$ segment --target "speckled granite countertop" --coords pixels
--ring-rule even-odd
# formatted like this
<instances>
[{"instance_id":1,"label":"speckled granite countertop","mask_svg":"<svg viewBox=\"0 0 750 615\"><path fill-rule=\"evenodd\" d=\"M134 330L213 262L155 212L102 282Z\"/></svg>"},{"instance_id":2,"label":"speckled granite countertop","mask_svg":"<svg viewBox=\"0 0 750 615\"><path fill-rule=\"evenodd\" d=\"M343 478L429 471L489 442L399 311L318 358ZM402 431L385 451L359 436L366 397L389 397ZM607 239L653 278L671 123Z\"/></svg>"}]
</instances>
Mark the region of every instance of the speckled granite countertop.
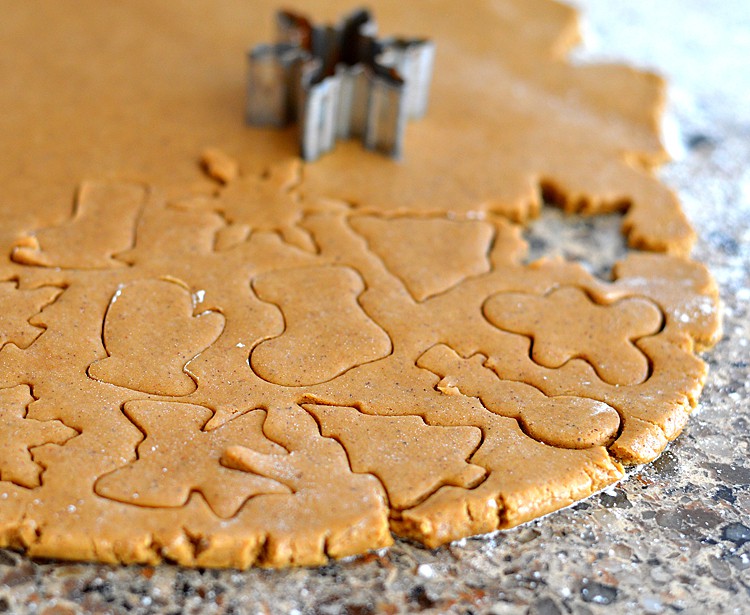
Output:
<instances>
[{"instance_id":1,"label":"speckled granite countertop","mask_svg":"<svg viewBox=\"0 0 750 615\"><path fill-rule=\"evenodd\" d=\"M671 79L671 115L666 132L675 160L662 175L679 192L689 215L702 236L694 255L708 264L719 281L725 303L725 338L707 358L712 370L698 410L684 433L655 464L637 469L620 485L576 506L520 528L489 537L467 540L433 551L400 541L390 551L313 570L235 572L186 570L171 566L155 568L29 562L24 556L0 549L0 612L63 615L78 613L307 613L363 615L379 612L525 613L551 615L563 613L750 613L750 314L750 75L745 64L750 56L750 4L743 0L708 3L697 0L628 0L576 0L584 13L587 43L577 59L625 58L636 64L656 69ZM590 265L601 272L623 251L616 217L565 221L559 213L550 210L529 232L532 248L539 253L554 251L588 262L593 252L602 255Z\"/></svg>"}]
</instances>

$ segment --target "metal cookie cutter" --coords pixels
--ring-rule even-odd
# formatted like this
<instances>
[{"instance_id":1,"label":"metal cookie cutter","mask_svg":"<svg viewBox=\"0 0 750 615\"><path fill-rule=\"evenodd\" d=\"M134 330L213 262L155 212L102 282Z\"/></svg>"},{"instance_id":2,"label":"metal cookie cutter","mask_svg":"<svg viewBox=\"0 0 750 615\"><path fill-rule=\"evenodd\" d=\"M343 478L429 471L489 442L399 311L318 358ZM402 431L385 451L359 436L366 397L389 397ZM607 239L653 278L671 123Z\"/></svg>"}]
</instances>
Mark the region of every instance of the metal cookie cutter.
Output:
<instances>
[{"instance_id":1,"label":"metal cookie cutter","mask_svg":"<svg viewBox=\"0 0 750 615\"><path fill-rule=\"evenodd\" d=\"M377 38L377 25L368 9L357 9L335 25L314 25L303 15L287 11L277 12L277 43L255 46L248 54L249 64L246 119L250 125L280 127L297 122L299 129L301 156L305 161L313 161L334 148L337 139L360 138L365 148L399 159L402 154L406 120L423 116L426 112L435 50L434 42L422 39Z\"/></svg>"}]
</instances>

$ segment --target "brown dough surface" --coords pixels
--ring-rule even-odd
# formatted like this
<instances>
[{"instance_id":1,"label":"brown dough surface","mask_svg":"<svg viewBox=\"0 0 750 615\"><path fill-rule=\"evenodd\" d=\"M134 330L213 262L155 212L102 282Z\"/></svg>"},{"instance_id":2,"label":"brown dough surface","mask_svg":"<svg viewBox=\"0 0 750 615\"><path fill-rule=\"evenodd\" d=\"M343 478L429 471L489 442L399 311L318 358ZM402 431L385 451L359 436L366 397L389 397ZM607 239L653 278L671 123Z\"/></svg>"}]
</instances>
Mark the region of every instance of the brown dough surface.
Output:
<instances>
[{"instance_id":1,"label":"brown dough surface","mask_svg":"<svg viewBox=\"0 0 750 615\"><path fill-rule=\"evenodd\" d=\"M703 266L686 258L694 236L675 197L651 172L666 157L657 134L663 87L659 78L619 65L570 66L564 56L577 37L574 11L546 0L478 2L468 12L450 0L376 3L381 32L431 37L438 51L429 115L408 125L405 160L399 164L346 141L314 165L297 160L294 133L243 127L244 54L249 44L269 40L275 2L103 2L1 1L0 46L0 487L0 542L40 557L155 563L166 559L193 566L310 565L388 545L395 533L435 546L468 535L506 528L570 504L622 478L623 465L653 460L682 430L703 386L707 367L694 353L716 343L721 328L716 284ZM572 212L625 211L624 229L634 249L606 282L561 259L525 263L520 225L538 212L544 197ZM334 20L348 6L341 0L304 4L317 20Z\"/></svg>"}]
</instances>

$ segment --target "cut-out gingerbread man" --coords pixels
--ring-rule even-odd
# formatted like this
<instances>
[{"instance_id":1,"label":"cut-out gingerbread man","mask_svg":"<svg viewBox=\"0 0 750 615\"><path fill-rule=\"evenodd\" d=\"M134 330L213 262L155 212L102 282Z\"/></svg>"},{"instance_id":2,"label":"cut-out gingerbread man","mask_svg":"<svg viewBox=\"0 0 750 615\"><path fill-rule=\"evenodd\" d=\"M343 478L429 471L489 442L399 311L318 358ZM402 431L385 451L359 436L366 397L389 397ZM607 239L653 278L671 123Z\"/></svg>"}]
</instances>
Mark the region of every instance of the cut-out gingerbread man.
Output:
<instances>
[{"instance_id":1,"label":"cut-out gingerbread man","mask_svg":"<svg viewBox=\"0 0 750 615\"><path fill-rule=\"evenodd\" d=\"M632 343L640 338L657 333L662 325L662 313L653 303L641 298L627 298L610 305L597 305L580 289L573 287L560 287L544 296L521 293L503 293L492 296L484 305L484 314L491 323L501 329L530 337L532 341L531 356L536 363L549 368L558 368L572 359L579 358L588 361L605 382L618 385L633 385L643 382L649 375L649 359Z\"/></svg>"}]
</instances>

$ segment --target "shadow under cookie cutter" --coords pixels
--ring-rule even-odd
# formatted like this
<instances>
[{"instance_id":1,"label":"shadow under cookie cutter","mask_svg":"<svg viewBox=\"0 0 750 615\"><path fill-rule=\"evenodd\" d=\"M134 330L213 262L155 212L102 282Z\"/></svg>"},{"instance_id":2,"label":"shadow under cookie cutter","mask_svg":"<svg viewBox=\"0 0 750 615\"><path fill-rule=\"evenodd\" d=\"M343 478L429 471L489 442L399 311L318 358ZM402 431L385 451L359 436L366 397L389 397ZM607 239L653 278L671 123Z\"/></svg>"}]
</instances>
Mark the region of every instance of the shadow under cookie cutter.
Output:
<instances>
[{"instance_id":1,"label":"shadow under cookie cutter","mask_svg":"<svg viewBox=\"0 0 750 615\"><path fill-rule=\"evenodd\" d=\"M334 148L337 139L360 138L365 148L399 159L402 154L406 120L424 117L427 107L435 49L434 43L424 39L377 38L377 26L369 10L359 8L334 25L313 25L305 16L287 11L277 12L277 43L258 45L249 51L246 118L248 125L282 127L297 122L299 128L300 154L305 161L313 161Z\"/></svg>"}]
</instances>

